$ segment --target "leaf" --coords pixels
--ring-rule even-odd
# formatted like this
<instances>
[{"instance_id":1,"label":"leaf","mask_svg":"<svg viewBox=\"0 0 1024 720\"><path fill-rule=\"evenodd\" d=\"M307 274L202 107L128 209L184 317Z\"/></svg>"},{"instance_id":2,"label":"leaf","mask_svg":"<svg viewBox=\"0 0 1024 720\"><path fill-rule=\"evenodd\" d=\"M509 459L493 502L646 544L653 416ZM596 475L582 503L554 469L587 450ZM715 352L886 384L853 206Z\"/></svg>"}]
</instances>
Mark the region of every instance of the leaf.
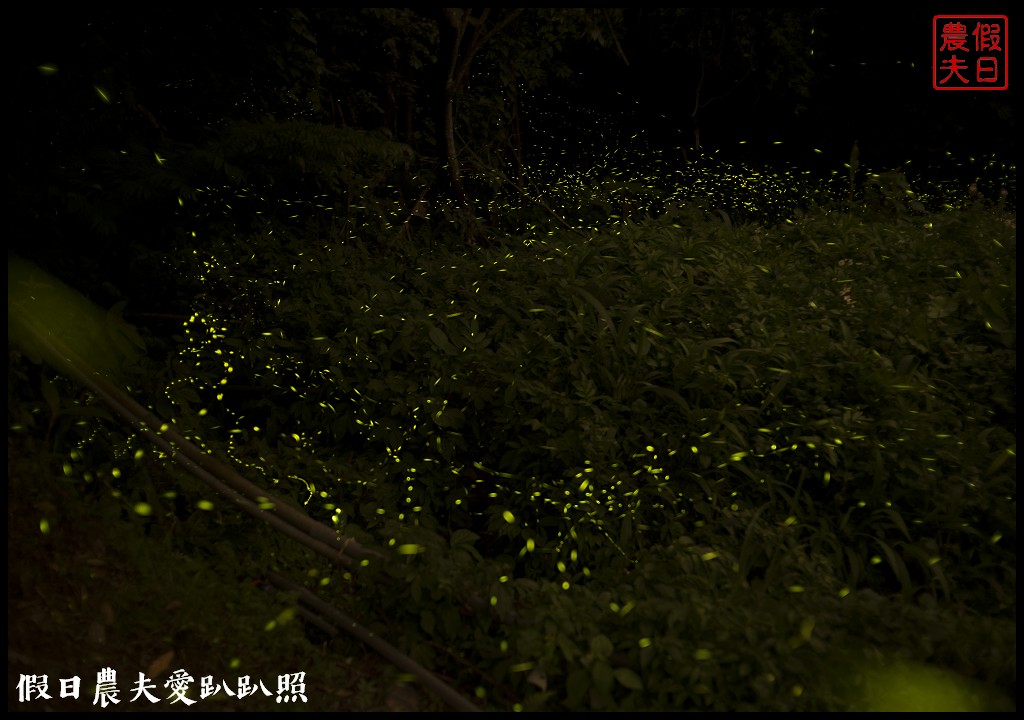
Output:
<instances>
[{"instance_id":1,"label":"leaf","mask_svg":"<svg viewBox=\"0 0 1024 720\"><path fill-rule=\"evenodd\" d=\"M163 675L170 666L175 656L174 650L169 650L152 661L147 669L147 676L151 678L157 678Z\"/></svg>"},{"instance_id":2,"label":"leaf","mask_svg":"<svg viewBox=\"0 0 1024 720\"><path fill-rule=\"evenodd\" d=\"M904 521L901 515L892 508L882 508L881 511L884 515L887 515L896 527L898 527L908 541L911 541L912 539L907 526Z\"/></svg>"},{"instance_id":3,"label":"leaf","mask_svg":"<svg viewBox=\"0 0 1024 720\"><path fill-rule=\"evenodd\" d=\"M614 647L610 640L601 633L591 638L590 643L590 651L596 658L607 659L612 654Z\"/></svg>"},{"instance_id":4,"label":"leaf","mask_svg":"<svg viewBox=\"0 0 1024 720\"><path fill-rule=\"evenodd\" d=\"M620 319L620 326L616 337L616 341L619 346L625 345L630 331L634 324L638 324L637 321L643 309L643 305L635 305L625 310Z\"/></svg>"},{"instance_id":5,"label":"leaf","mask_svg":"<svg viewBox=\"0 0 1024 720\"><path fill-rule=\"evenodd\" d=\"M636 672L629 668L616 668L613 675L618 683L627 688L633 690L644 690L643 682Z\"/></svg>"},{"instance_id":6,"label":"leaf","mask_svg":"<svg viewBox=\"0 0 1024 720\"><path fill-rule=\"evenodd\" d=\"M683 410L687 412L691 410L690 406L682 396L672 389L654 385L648 382L640 382L641 386L650 390L655 393L663 396L671 400L675 403Z\"/></svg>"},{"instance_id":7,"label":"leaf","mask_svg":"<svg viewBox=\"0 0 1024 720\"><path fill-rule=\"evenodd\" d=\"M471 546L479 539L479 535L467 529L457 529L452 535L450 539L450 546L454 548L462 546Z\"/></svg>"},{"instance_id":8,"label":"leaf","mask_svg":"<svg viewBox=\"0 0 1024 720\"><path fill-rule=\"evenodd\" d=\"M449 355L456 355L459 351L452 345L447 336L443 331L435 326L430 325L428 332L430 339L436 346Z\"/></svg>"},{"instance_id":9,"label":"leaf","mask_svg":"<svg viewBox=\"0 0 1024 720\"><path fill-rule=\"evenodd\" d=\"M457 428L461 427L465 421L465 416L462 410L450 407L447 407L433 414L434 422L439 426Z\"/></svg>"},{"instance_id":10,"label":"leaf","mask_svg":"<svg viewBox=\"0 0 1024 720\"><path fill-rule=\"evenodd\" d=\"M905 595L909 595L913 590L913 585L905 564L892 547L880 539L875 538L884 553L893 572L901 584L901 588Z\"/></svg>"},{"instance_id":11,"label":"leaf","mask_svg":"<svg viewBox=\"0 0 1024 720\"><path fill-rule=\"evenodd\" d=\"M994 473L1011 457L1015 457L1016 451L1016 446L1013 444L1000 451L990 464L986 472L990 475Z\"/></svg>"},{"instance_id":12,"label":"leaf","mask_svg":"<svg viewBox=\"0 0 1024 720\"><path fill-rule=\"evenodd\" d=\"M579 708L582 706L584 696L591 685L591 680L589 675L583 668L577 668L569 673L566 684L566 704L570 709Z\"/></svg>"},{"instance_id":13,"label":"leaf","mask_svg":"<svg viewBox=\"0 0 1024 720\"><path fill-rule=\"evenodd\" d=\"M589 292L579 287L573 289L590 303L597 311L606 324L607 328L614 334L616 333L615 325L610 314L604 305L600 303L596 297Z\"/></svg>"},{"instance_id":14,"label":"leaf","mask_svg":"<svg viewBox=\"0 0 1024 720\"><path fill-rule=\"evenodd\" d=\"M604 661L597 661L592 667L592 672L595 688L606 690L610 687L613 681L613 675L612 670L608 663Z\"/></svg>"},{"instance_id":15,"label":"leaf","mask_svg":"<svg viewBox=\"0 0 1024 720\"><path fill-rule=\"evenodd\" d=\"M547 677L545 672L538 668L532 669L527 678L527 682L543 691L547 690Z\"/></svg>"},{"instance_id":16,"label":"leaf","mask_svg":"<svg viewBox=\"0 0 1024 720\"><path fill-rule=\"evenodd\" d=\"M956 312L958 308L958 304L956 299L944 296L931 296L927 311L927 316L934 319L946 317Z\"/></svg>"},{"instance_id":17,"label":"leaf","mask_svg":"<svg viewBox=\"0 0 1024 720\"><path fill-rule=\"evenodd\" d=\"M559 633L556 638L556 642L566 661L571 664L575 663L579 657L580 651L576 644L564 633Z\"/></svg>"}]
</instances>

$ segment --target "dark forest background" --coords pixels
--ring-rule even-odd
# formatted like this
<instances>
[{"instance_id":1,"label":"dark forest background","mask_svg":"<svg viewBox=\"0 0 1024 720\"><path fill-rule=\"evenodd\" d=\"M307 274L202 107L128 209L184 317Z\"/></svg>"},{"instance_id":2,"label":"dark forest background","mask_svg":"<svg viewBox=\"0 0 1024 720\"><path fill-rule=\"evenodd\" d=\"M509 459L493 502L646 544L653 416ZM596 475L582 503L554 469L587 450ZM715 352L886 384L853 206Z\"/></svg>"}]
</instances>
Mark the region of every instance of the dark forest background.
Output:
<instances>
[{"instance_id":1,"label":"dark forest background","mask_svg":"<svg viewBox=\"0 0 1024 720\"><path fill-rule=\"evenodd\" d=\"M674 169L707 153L721 153L731 162L766 163L822 173L841 171L856 142L862 167L945 180L976 181L989 158L1011 166L1017 150L1013 91L941 93L931 89L931 8L898 8L868 19L841 9L503 9L469 10L352 9L217 10L194 14L149 9L131 13L77 9L56 18L28 12L12 23L9 41L11 154L6 177L13 245L31 254L95 255L143 231L149 245L169 242L177 197L191 199L204 184L283 183L286 177L233 166L217 153L246 151L245 140L231 137L231 123L295 120L365 133L349 143L390 139L412 152L398 180L428 183L432 202L458 201L488 203L486 189L474 187L472 199L450 160L521 181L522 166L556 162L580 172L630 139ZM337 190L328 169L299 167L288 180L311 190ZM78 219L91 236L71 233L66 221ZM449 108L454 138L449 147L445 134Z\"/></svg>"}]
</instances>

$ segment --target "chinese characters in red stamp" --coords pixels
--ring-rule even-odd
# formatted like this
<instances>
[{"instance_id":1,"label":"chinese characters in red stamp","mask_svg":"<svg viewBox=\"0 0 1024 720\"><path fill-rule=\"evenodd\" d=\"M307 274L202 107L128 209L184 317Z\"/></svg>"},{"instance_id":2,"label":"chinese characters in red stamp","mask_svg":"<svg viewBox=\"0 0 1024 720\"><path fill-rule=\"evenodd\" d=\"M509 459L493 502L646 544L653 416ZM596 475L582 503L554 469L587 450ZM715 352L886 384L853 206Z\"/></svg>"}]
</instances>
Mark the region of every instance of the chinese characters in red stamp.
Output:
<instances>
[{"instance_id":1,"label":"chinese characters in red stamp","mask_svg":"<svg viewBox=\"0 0 1024 720\"><path fill-rule=\"evenodd\" d=\"M937 90L1006 90L1008 86L1008 23L1006 15L937 15L933 17L932 40L933 47L932 68L933 88Z\"/></svg>"}]
</instances>

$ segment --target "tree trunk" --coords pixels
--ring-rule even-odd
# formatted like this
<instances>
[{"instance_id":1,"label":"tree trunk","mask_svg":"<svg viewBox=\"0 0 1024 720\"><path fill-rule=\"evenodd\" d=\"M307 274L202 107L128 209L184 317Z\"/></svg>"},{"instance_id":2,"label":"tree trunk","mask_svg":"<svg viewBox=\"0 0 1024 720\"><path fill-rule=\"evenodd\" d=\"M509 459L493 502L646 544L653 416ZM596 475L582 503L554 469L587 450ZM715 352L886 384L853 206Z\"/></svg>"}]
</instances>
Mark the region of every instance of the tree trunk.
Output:
<instances>
[{"instance_id":1,"label":"tree trunk","mask_svg":"<svg viewBox=\"0 0 1024 720\"><path fill-rule=\"evenodd\" d=\"M449 178L454 192L467 216L467 242L474 245L478 222L473 201L465 187L454 134L454 99L467 84L473 59L479 50L492 38L523 12L522 7L510 12L490 30L484 30L491 8L484 8L476 18L472 16L472 9L463 9L458 14L454 8L442 8L439 22L440 38L439 66L445 69L441 85L443 89L439 127L439 148L443 148L447 162Z\"/></svg>"}]
</instances>

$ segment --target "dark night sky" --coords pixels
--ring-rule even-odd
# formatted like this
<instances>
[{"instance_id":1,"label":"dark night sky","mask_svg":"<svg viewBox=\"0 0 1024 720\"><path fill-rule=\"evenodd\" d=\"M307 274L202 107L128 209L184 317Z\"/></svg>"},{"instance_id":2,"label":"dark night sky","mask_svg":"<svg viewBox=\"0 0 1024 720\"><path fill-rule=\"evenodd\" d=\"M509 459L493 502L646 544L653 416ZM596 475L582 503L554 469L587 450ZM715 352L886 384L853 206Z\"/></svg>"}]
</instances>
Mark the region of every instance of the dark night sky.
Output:
<instances>
[{"instance_id":1,"label":"dark night sky","mask_svg":"<svg viewBox=\"0 0 1024 720\"><path fill-rule=\"evenodd\" d=\"M900 8L881 14L858 9L832 9L815 20L815 51L810 96L801 99L779 91L758 93L753 104L748 94L735 93L711 104L701 116L701 144L708 148L728 148L743 139L760 148L782 140L792 152L808 157L810 148L821 148L834 158L847 158L853 141L858 141L863 159L893 168L910 159L924 163L948 150L963 155L992 154L1005 163L1015 162L1016 136L1012 110L1012 88L1004 92L936 92L931 85L931 28L935 8ZM666 66L655 50L633 40L625 49L631 63L628 69L616 56L604 51L587 64L583 95L592 95L607 110L632 107L638 128L677 142L694 143L688 124L694 98L683 80L685 68ZM1006 8L957 7L957 13L1006 14ZM801 113L793 110L797 101L805 106Z\"/></svg>"}]
</instances>

